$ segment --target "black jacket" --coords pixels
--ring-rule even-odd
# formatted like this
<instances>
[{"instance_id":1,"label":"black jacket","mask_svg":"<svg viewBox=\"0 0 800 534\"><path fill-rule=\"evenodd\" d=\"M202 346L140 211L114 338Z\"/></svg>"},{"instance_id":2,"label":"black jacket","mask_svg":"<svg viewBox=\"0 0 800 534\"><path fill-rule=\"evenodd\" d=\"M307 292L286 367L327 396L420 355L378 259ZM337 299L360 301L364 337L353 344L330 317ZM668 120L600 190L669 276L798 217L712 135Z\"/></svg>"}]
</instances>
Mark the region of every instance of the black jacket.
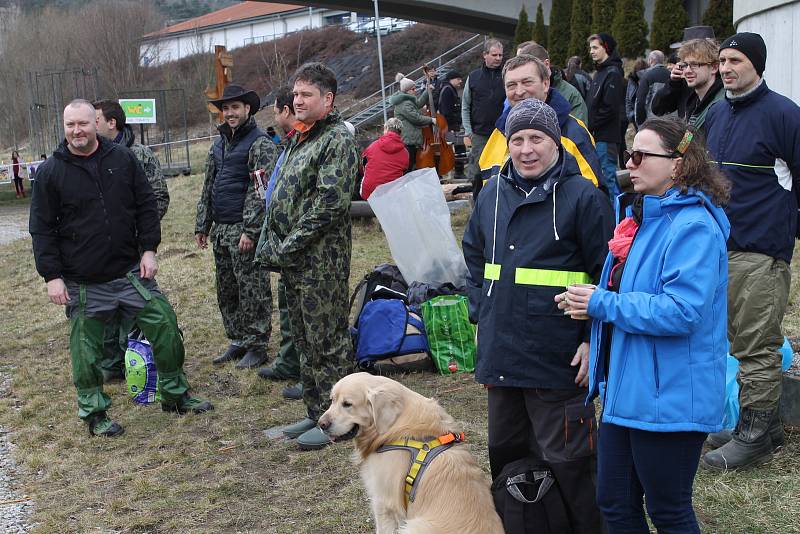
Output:
<instances>
[{"instance_id":1,"label":"black jacket","mask_svg":"<svg viewBox=\"0 0 800 534\"><path fill-rule=\"evenodd\" d=\"M447 81L442 84L439 96L438 106L437 110L444 116L447 121L449 131L459 131L462 125L461 112L461 100L456 89Z\"/></svg>"},{"instance_id":2,"label":"black jacket","mask_svg":"<svg viewBox=\"0 0 800 534\"><path fill-rule=\"evenodd\" d=\"M502 113L506 96L502 76L502 68L490 69L484 64L478 69L471 72L468 79L470 98L470 123L472 132L489 137L494 130L496 120Z\"/></svg>"},{"instance_id":3,"label":"black jacket","mask_svg":"<svg viewBox=\"0 0 800 534\"><path fill-rule=\"evenodd\" d=\"M102 283L124 276L140 259L140 250L156 252L161 236L155 196L140 164L130 150L109 140L98 138L100 144L93 157L85 158L71 155L64 140L54 154L39 166L33 188L29 223L37 272L47 281L60 277L82 283Z\"/></svg>"},{"instance_id":4,"label":"black jacket","mask_svg":"<svg viewBox=\"0 0 800 534\"><path fill-rule=\"evenodd\" d=\"M695 90L688 87L684 80L671 80L656 93L652 101L652 112L657 115L665 115L677 111L678 116L704 131L704 111L714 102L724 97L724 90L721 78L718 73L714 82L701 101L697 96ZM698 122L697 118L702 116L702 120Z\"/></svg>"},{"instance_id":5,"label":"black jacket","mask_svg":"<svg viewBox=\"0 0 800 534\"><path fill-rule=\"evenodd\" d=\"M653 115L652 108L652 102L654 95L670 81L670 71L663 65L659 64L651 67L641 72L639 76L639 80L635 102L635 122L637 127L644 123L649 117Z\"/></svg>"},{"instance_id":6,"label":"black jacket","mask_svg":"<svg viewBox=\"0 0 800 534\"><path fill-rule=\"evenodd\" d=\"M612 143L619 143L621 139L621 129L620 124L624 119L625 93L625 85L623 77L622 62L616 52L597 67L597 72L593 78L587 103L589 110L589 129L596 141Z\"/></svg>"}]
</instances>

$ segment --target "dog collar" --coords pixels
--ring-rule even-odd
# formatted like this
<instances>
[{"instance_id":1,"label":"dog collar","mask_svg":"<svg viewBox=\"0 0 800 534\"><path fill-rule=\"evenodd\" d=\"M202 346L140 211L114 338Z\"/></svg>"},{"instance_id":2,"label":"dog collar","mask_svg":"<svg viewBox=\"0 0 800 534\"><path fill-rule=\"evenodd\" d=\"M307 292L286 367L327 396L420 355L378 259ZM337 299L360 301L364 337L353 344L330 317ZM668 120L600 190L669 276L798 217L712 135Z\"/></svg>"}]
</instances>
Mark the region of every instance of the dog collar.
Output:
<instances>
[{"instance_id":1,"label":"dog collar","mask_svg":"<svg viewBox=\"0 0 800 534\"><path fill-rule=\"evenodd\" d=\"M409 502L414 502L416 491L425 470L435 457L454 445L465 441L465 433L455 433L451 432L428 441L419 441L409 438L392 441L379 448L376 452L381 453L394 450L405 450L411 454L411 464L405 480L404 496L406 509Z\"/></svg>"}]
</instances>

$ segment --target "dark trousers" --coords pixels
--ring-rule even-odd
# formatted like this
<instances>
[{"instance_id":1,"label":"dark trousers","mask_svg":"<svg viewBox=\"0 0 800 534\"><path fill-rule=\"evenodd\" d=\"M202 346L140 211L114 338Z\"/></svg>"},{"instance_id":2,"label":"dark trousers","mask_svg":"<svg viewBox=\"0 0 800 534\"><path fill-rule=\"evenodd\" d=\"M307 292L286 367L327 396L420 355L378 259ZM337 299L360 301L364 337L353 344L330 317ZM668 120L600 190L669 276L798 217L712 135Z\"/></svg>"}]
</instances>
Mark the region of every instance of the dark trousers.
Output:
<instances>
[{"instance_id":1,"label":"dark trousers","mask_svg":"<svg viewBox=\"0 0 800 534\"><path fill-rule=\"evenodd\" d=\"M404 145L408 151L409 155L409 163L408 167L407 172L413 171L416 167L416 154L418 147L414 145Z\"/></svg>"},{"instance_id":2,"label":"dark trousers","mask_svg":"<svg viewBox=\"0 0 800 534\"><path fill-rule=\"evenodd\" d=\"M522 458L531 457L544 461L550 466L562 492L574 533L596 534L604 532L602 517L595 502L595 481L596 467L595 446L597 438L596 423L593 405L585 406L586 389L557 390L493 387L488 390L488 444L490 464L493 480L497 477L507 464Z\"/></svg>"},{"instance_id":3,"label":"dark trousers","mask_svg":"<svg viewBox=\"0 0 800 534\"><path fill-rule=\"evenodd\" d=\"M692 488L700 457L702 445L708 435L700 432L652 432L601 423L598 453L598 479L597 502L606 520L609 534L646 534L650 532L644 515L643 497L646 501L647 511L659 534L687 534L700 532L692 505Z\"/></svg>"}]
</instances>

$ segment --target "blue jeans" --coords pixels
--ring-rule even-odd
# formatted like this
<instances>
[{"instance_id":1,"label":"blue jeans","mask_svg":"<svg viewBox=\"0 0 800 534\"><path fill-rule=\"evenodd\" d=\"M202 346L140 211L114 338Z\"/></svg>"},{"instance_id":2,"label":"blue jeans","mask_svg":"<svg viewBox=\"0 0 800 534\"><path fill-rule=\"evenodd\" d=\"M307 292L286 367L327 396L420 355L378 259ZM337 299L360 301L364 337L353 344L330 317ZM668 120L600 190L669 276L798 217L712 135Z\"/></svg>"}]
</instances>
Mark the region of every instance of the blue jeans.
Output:
<instances>
[{"instance_id":1,"label":"blue jeans","mask_svg":"<svg viewBox=\"0 0 800 534\"><path fill-rule=\"evenodd\" d=\"M700 533L692 505L692 488L700 457L702 446L708 434L697 432L649 432L601 422L598 441L598 470L597 503L607 523L609 534L649 534L649 530L643 510L643 496L646 501L648 513L659 534L681 534Z\"/></svg>"},{"instance_id":2,"label":"blue jeans","mask_svg":"<svg viewBox=\"0 0 800 534\"><path fill-rule=\"evenodd\" d=\"M616 197L621 193L616 178L618 150L619 146L615 143L611 143L600 141L596 141L596 150L598 155L601 168L605 178L605 184L609 194L612 205L613 207Z\"/></svg>"}]
</instances>

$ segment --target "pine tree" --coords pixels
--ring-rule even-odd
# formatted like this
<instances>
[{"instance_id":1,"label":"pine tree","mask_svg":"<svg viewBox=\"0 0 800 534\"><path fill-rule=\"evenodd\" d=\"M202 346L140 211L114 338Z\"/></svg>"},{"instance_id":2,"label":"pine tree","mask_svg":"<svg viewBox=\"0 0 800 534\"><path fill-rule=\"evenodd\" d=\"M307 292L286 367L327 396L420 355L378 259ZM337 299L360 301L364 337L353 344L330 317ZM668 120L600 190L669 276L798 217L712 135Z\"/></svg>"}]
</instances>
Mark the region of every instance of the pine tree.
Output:
<instances>
[{"instance_id":1,"label":"pine tree","mask_svg":"<svg viewBox=\"0 0 800 534\"><path fill-rule=\"evenodd\" d=\"M644 52L648 45L647 35L648 31L648 26L644 16L644 7L643 0L617 0L612 28L612 35L616 40L620 56L632 59L643 56Z\"/></svg>"},{"instance_id":2,"label":"pine tree","mask_svg":"<svg viewBox=\"0 0 800 534\"><path fill-rule=\"evenodd\" d=\"M650 43L651 49L656 49L668 53L670 44L681 40L683 33L683 28L688 26L688 16L684 8L682 0L655 0L655 3L651 28Z\"/></svg>"},{"instance_id":3,"label":"pine tree","mask_svg":"<svg viewBox=\"0 0 800 534\"><path fill-rule=\"evenodd\" d=\"M544 21L543 8L541 3L539 3L537 9L534 27L532 36L534 41L544 46L548 41L547 28Z\"/></svg>"},{"instance_id":4,"label":"pine tree","mask_svg":"<svg viewBox=\"0 0 800 534\"><path fill-rule=\"evenodd\" d=\"M520 10L514 38L513 46L514 50L521 43L531 40L532 36L532 29L528 19L528 16L524 4Z\"/></svg>"},{"instance_id":5,"label":"pine tree","mask_svg":"<svg viewBox=\"0 0 800 534\"><path fill-rule=\"evenodd\" d=\"M591 33L591 10L587 4L578 0L573 0L571 16L570 41L569 43L568 56L576 56L580 57L583 65L591 65L591 60L588 51L587 39ZM560 66L565 66L566 62L560 64Z\"/></svg>"},{"instance_id":6,"label":"pine tree","mask_svg":"<svg viewBox=\"0 0 800 534\"><path fill-rule=\"evenodd\" d=\"M721 41L734 34L735 30L732 23L733 17L733 0L710 0L709 4L702 17L702 25L711 26L714 30L716 38Z\"/></svg>"},{"instance_id":7,"label":"pine tree","mask_svg":"<svg viewBox=\"0 0 800 534\"><path fill-rule=\"evenodd\" d=\"M553 2L550 13L550 22L548 30L548 42L547 47L551 62L557 65L563 65L566 63L570 39L570 21L572 6L572 0L558 0Z\"/></svg>"},{"instance_id":8,"label":"pine tree","mask_svg":"<svg viewBox=\"0 0 800 534\"><path fill-rule=\"evenodd\" d=\"M592 34L603 32L605 33L609 33L612 26L614 15L615 0L594 0L592 3L592 19L591 30Z\"/></svg>"}]
</instances>

